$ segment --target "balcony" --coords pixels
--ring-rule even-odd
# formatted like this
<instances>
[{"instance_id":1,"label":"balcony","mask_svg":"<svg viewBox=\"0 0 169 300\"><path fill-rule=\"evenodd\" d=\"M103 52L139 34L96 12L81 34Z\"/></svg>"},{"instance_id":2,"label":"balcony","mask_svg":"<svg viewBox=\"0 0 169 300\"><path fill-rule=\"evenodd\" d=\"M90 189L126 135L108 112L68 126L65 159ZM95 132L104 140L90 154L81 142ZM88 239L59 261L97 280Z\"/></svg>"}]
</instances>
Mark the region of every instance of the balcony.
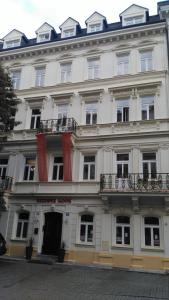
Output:
<instances>
[{"instance_id":1,"label":"balcony","mask_svg":"<svg viewBox=\"0 0 169 300\"><path fill-rule=\"evenodd\" d=\"M132 173L127 176L128 177L123 177L119 178L116 174L101 174L100 179L100 192L105 192L109 193L114 192L164 192L169 192L169 173L146 174L140 173Z\"/></svg>"},{"instance_id":2,"label":"balcony","mask_svg":"<svg viewBox=\"0 0 169 300\"><path fill-rule=\"evenodd\" d=\"M42 120L40 122L40 127L38 128L38 132L45 133L54 133L58 134L64 132L74 132L75 134L77 127L77 122L72 118L64 118L60 119L56 119Z\"/></svg>"},{"instance_id":3,"label":"balcony","mask_svg":"<svg viewBox=\"0 0 169 300\"><path fill-rule=\"evenodd\" d=\"M6 176L4 179L0 178L0 192L7 191L11 191L13 179L12 177Z\"/></svg>"}]
</instances>

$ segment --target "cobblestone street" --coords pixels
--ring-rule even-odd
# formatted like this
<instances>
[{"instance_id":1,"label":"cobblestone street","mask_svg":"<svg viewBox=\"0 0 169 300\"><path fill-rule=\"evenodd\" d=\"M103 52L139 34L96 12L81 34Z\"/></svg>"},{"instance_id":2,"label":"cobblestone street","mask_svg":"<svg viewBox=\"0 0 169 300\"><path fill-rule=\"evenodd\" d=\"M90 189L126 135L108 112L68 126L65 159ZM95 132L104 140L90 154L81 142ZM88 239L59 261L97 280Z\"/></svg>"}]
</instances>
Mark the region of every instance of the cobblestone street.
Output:
<instances>
[{"instance_id":1,"label":"cobblestone street","mask_svg":"<svg viewBox=\"0 0 169 300\"><path fill-rule=\"evenodd\" d=\"M29 263L22 261L6 261L0 260L0 300L68 300L66 299L75 300L97 300L111 300L132 300L169 299L169 275L141 273L118 270L110 269L104 269L92 267L87 267L53 264L54 265L36 264Z\"/></svg>"}]
</instances>

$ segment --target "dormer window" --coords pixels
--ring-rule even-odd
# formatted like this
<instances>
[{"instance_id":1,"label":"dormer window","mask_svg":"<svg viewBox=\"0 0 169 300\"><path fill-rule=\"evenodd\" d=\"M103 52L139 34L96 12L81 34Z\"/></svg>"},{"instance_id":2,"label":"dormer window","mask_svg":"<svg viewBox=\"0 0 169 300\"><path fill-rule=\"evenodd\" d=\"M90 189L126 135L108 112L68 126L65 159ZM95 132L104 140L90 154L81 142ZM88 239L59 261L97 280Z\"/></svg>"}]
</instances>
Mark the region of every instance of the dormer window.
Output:
<instances>
[{"instance_id":1,"label":"dormer window","mask_svg":"<svg viewBox=\"0 0 169 300\"><path fill-rule=\"evenodd\" d=\"M136 16L134 17L125 18L124 20L125 24L125 26L127 26L143 23L144 21L144 16Z\"/></svg>"},{"instance_id":2,"label":"dormer window","mask_svg":"<svg viewBox=\"0 0 169 300\"><path fill-rule=\"evenodd\" d=\"M50 37L50 33L42 33L40 34L39 35L39 42L48 41L49 41Z\"/></svg>"},{"instance_id":3,"label":"dormer window","mask_svg":"<svg viewBox=\"0 0 169 300\"><path fill-rule=\"evenodd\" d=\"M6 46L5 48L11 48L20 46L20 39L15 39L17 40L10 40L5 42Z\"/></svg>"},{"instance_id":4,"label":"dormer window","mask_svg":"<svg viewBox=\"0 0 169 300\"><path fill-rule=\"evenodd\" d=\"M71 37L75 35L75 30L73 29L66 29L68 30L64 30L63 33L63 37L66 38Z\"/></svg>"},{"instance_id":5,"label":"dormer window","mask_svg":"<svg viewBox=\"0 0 169 300\"><path fill-rule=\"evenodd\" d=\"M100 23L96 23L98 24L93 24L89 25L89 32L91 33L99 31L103 30L102 29L102 24Z\"/></svg>"}]
</instances>

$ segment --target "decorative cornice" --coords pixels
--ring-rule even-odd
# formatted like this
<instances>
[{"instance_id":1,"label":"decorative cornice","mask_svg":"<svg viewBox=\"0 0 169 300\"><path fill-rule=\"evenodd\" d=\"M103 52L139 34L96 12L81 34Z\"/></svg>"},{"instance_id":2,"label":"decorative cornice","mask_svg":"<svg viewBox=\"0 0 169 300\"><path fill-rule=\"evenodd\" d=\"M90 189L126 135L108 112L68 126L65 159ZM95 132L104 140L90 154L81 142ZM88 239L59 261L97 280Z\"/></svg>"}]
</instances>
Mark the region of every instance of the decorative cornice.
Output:
<instances>
[{"instance_id":1,"label":"decorative cornice","mask_svg":"<svg viewBox=\"0 0 169 300\"><path fill-rule=\"evenodd\" d=\"M9 50L0 52L0 61L5 61L21 59L52 54L68 51L75 49L84 48L108 44L112 44L112 43L125 41L142 37L150 37L163 34L166 30L165 26L165 22L163 23L147 24L142 26L130 28L125 28L118 30L114 31L104 32L94 35L79 37L74 39L57 41L39 45L35 45L12 50Z\"/></svg>"}]
</instances>

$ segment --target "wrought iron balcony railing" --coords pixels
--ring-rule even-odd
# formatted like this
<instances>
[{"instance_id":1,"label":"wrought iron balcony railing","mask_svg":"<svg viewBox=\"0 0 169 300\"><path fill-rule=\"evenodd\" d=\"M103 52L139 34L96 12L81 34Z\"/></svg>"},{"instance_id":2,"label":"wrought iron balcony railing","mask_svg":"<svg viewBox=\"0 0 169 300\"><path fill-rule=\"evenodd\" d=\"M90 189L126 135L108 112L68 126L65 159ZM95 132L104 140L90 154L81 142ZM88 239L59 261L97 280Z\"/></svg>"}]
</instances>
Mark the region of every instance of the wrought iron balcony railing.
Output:
<instances>
[{"instance_id":1,"label":"wrought iron balcony railing","mask_svg":"<svg viewBox=\"0 0 169 300\"><path fill-rule=\"evenodd\" d=\"M146 192L148 191L169 192L169 173L146 174L140 173L131 173L126 176L120 177L116 174L101 174L100 177L100 191L103 192L132 192L139 191Z\"/></svg>"},{"instance_id":2,"label":"wrought iron balcony railing","mask_svg":"<svg viewBox=\"0 0 169 300\"><path fill-rule=\"evenodd\" d=\"M64 132L76 132L77 124L77 122L72 118L60 118L62 119L57 119L41 120L40 123L40 127L38 129L39 132L59 133Z\"/></svg>"},{"instance_id":3,"label":"wrought iron balcony railing","mask_svg":"<svg viewBox=\"0 0 169 300\"><path fill-rule=\"evenodd\" d=\"M11 190L12 186L13 178L8 176L4 177L6 178L1 178L0 176L0 190L1 192L7 190Z\"/></svg>"}]
</instances>

